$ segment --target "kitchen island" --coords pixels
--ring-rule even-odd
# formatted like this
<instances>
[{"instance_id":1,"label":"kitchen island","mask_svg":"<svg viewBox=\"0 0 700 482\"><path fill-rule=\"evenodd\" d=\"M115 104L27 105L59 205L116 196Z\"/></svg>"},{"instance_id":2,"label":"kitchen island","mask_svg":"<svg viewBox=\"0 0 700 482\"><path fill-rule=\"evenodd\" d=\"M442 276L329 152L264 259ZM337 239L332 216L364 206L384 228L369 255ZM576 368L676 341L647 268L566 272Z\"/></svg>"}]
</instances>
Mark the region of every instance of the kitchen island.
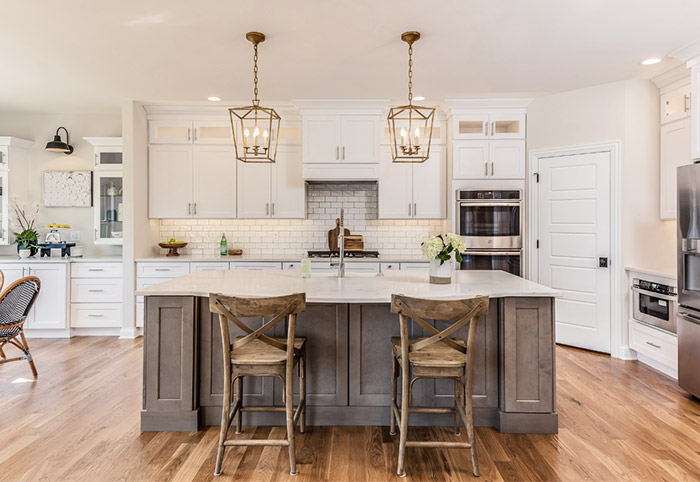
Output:
<instances>
[{"instance_id":1,"label":"kitchen island","mask_svg":"<svg viewBox=\"0 0 700 482\"><path fill-rule=\"evenodd\" d=\"M558 423L555 403L554 304L555 290L501 271L455 271L451 285L428 284L428 271L391 271L375 275L358 274L339 279L327 274L315 274L308 280L291 271L199 271L140 290L146 302L141 430L197 430L203 425L219 425L224 381L218 316L209 313L209 293L248 297L275 296L305 291L308 309L297 318L297 336L307 336L307 422L311 425L387 425L389 421L391 352L390 337L399 335L399 319L389 311L392 293L432 299L456 299L485 294L491 298L488 314L479 320L475 353L473 396L475 425L496 427L502 432L525 433L557 433ZM453 406L451 380L418 380L413 387L413 404L426 406ZM245 378L244 404L264 405L281 404L282 386L271 378ZM244 414L244 424L284 424L283 413L248 412ZM411 415L411 424L451 425L453 415ZM280 324L269 332L277 336L284 335L285 327ZM420 327L414 326L410 336L425 336ZM434 321L436 328L443 329L446 322ZM467 336L464 328L452 337ZM232 337L243 334L232 327Z\"/></svg>"}]
</instances>

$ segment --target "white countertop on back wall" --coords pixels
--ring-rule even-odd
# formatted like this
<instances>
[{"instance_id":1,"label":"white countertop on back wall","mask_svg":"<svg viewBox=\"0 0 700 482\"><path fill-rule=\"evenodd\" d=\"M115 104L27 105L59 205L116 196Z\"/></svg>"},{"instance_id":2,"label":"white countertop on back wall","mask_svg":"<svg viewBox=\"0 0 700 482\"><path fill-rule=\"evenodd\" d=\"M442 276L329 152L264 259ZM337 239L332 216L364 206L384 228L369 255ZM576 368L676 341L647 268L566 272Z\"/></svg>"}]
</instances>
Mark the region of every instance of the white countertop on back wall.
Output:
<instances>
[{"instance_id":1,"label":"white countertop on back wall","mask_svg":"<svg viewBox=\"0 0 700 482\"><path fill-rule=\"evenodd\" d=\"M0 264L23 263L75 263L98 262L103 263L105 262L122 263L122 256L102 256L70 257L52 257L48 256L42 257L31 257L23 259L19 258L19 256L7 255L0 255Z\"/></svg>"},{"instance_id":2,"label":"white countertop on back wall","mask_svg":"<svg viewBox=\"0 0 700 482\"><path fill-rule=\"evenodd\" d=\"M235 262L239 261L244 262L299 262L302 256L284 255L244 255L233 256L205 255L184 255L168 257L166 256L157 256L137 258L135 262ZM408 263L413 263L417 262L428 263L428 261L422 256L401 255L381 256L377 258L354 258L346 257L346 262L377 262L384 263L388 262L397 263L403 262ZM309 258L313 262L329 262L329 258Z\"/></svg>"}]
</instances>

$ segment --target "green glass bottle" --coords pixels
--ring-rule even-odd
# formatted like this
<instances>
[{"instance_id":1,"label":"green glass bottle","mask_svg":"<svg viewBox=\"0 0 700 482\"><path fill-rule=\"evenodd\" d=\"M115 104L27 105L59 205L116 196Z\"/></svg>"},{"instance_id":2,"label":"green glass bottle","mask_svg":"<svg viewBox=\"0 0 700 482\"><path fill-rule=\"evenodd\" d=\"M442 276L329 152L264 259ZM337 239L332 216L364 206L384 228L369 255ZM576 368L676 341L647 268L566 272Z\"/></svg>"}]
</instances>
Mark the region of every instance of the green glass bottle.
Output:
<instances>
[{"instance_id":1,"label":"green glass bottle","mask_svg":"<svg viewBox=\"0 0 700 482\"><path fill-rule=\"evenodd\" d=\"M228 254L227 240L225 234L226 233L222 233L220 244L220 255L223 256L227 256Z\"/></svg>"}]
</instances>

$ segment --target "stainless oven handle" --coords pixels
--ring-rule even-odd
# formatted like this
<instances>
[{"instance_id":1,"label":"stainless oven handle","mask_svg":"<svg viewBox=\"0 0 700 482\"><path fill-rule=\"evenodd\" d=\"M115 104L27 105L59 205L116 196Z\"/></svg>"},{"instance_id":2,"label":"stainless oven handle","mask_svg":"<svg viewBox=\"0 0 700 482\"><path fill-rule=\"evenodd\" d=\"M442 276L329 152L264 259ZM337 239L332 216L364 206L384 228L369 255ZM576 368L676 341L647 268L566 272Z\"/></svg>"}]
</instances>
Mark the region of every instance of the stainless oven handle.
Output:
<instances>
[{"instance_id":1,"label":"stainless oven handle","mask_svg":"<svg viewBox=\"0 0 700 482\"><path fill-rule=\"evenodd\" d=\"M690 314L686 312L681 311L677 311L677 315L686 320L697 324L700 324L700 318L697 317Z\"/></svg>"},{"instance_id":2,"label":"stainless oven handle","mask_svg":"<svg viewBox=\"0 0 700 482\"><path fill-rule=\"evenodd\" d=\"M516 256L514 255L520 256L521 252L519 251L502 251L498 252L492 251L488 252L484 251L466 251L461 253L463 255L487 256Z\"/></svg>"},{"instance_id":3,"label":"stainless oven handle","mask_svg":"<svg viewBox=\"0 0 700 482\"><path fill-rule=\"evenodd\" d=\"M522 203L518 202L483 202L485 203L479 202L466 202L462 201L460 204L461 207L467 207L471 206L476 207L499 207L503 206L510 207L520 207Z\"/></svg>"},{"instance_id":4,"label":"stainless oven handle","mask_svg":"<svg viewBox=\"0 0 700 482\"><path fill-rule=\"evenodd\" d=\"M653 292L636 287L632 287L633 292L642 294L654 297L659 299L671 301L676 301L676 296L671 296Z\"/></svg>"}]
</instances>

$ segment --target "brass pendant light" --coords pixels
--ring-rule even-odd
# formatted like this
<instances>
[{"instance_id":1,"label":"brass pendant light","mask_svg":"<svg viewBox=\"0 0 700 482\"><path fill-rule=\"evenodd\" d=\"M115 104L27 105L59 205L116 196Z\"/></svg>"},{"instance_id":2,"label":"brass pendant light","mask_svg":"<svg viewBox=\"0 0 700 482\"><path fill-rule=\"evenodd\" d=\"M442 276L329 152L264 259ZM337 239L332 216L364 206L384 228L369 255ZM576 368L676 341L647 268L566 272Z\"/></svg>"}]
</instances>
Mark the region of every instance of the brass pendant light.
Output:
<instances>
[{"instance_id":1,"label":"brass pendant light","mask_svg":"<svg viewBox=\"0 0 700 482\"><path fill-rule=\"evenodd\" d=\"M407 43L409 56L408 67L408 105L400 106L391 108L388 117L391 150L393 162L402 163L423 163L429 158L435 107L425 107L413 105L412 86L412 63L413 43L420 39L420 33L416 31L408 31L401 34L401 40Z\"/></svg>"},{"instance_id":2,"label":"brass pendant light","mask_svg":"<svg viewBox=\"0 0 700 482\"><path fill-rule=\"evenodd\" d=\"M248 32L245 38L254 44L254 97L251 106L229 108L236 158L242 162L275 163L279 131L280 117L273 108L262 107L258 98L258 45L265 40L265 35L259 32Z\"/></svg>"}]
</instances>

